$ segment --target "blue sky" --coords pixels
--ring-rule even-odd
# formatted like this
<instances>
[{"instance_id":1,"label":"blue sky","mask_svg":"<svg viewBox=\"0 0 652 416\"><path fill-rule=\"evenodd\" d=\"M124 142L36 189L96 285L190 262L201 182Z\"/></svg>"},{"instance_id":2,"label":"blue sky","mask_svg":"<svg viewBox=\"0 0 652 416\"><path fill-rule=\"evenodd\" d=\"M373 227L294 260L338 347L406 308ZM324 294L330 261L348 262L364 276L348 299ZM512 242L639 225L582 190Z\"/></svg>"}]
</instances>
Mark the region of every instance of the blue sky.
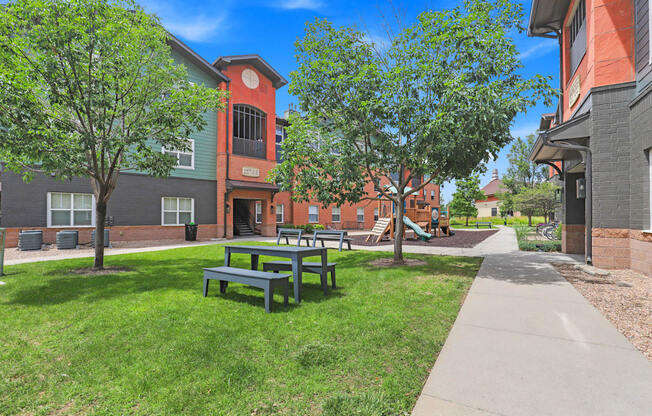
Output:
<instances>
[{"instance_id":1,"label":"blue sky","mask_svg":"<svg viewBox=\"0 0 652 416\"><path fill-rule=\"evenodd\" d=\"M294 54L294 41L302 36L305 23L317 17L326 18L337 25L355 25L368 32L371 37L383 37L383 15L391 15L392 9L388 0L357 1L329 0L252 0L240 1L228 0L212 1L149 0L139 2L150 12L156 13L162 20L167 29L180 38L210 62L221 55L258 53L283 75L288 78L295 65ZM536 38L515 34L515 40L524 65L523 74L530 75L537 73L553 76L552 87L558 86L558 53L556 40ZM400 11L403 21L411 22L419 12L430 9L437 10L456 6L457 1L393 0L394 8ZM533 132L537 129L540 114L555 111L541 104L516 117L511 134L517 138ZM490 180L492 169L497 168L501 176L507 169L508 145L500 154L499 158L487 165L487 171L483 176L483 186ZM288 94L287 85L277 92L276 112L281 115L289 104L297 101ZM444 184L442 196L446 202L450 201L455 187L451 184ZM527 13L531 4L529 0L523 2Z\"/></svg>"}]
</instances>

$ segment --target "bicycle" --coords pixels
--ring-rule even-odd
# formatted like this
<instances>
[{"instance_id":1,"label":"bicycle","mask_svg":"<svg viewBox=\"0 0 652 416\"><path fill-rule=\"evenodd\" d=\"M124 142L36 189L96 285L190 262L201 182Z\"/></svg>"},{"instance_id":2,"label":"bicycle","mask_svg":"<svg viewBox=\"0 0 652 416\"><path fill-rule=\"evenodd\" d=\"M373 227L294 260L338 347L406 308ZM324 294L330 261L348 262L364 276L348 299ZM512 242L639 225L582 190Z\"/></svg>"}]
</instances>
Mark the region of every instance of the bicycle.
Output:
<instances>
[{"instance_id":1,"label":"bicycle","mask_svg":"<svg viewBox=\"0 0 652 416\"><path fill-rule=\"evenodd\" d=\"M556 240L556 231L560 224L558 221L552 221L554 222L538 224L537 227L537 234L541 235L549 240Z\"/></svg>"}]
</instances>

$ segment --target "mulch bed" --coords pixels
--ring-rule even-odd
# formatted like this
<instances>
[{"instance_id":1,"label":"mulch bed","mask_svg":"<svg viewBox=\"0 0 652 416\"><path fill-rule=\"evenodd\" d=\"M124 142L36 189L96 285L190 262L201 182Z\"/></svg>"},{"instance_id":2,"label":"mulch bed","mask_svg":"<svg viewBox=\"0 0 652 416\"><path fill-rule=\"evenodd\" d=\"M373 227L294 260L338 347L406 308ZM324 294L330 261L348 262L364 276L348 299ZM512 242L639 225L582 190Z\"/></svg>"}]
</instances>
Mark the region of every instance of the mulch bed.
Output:
<instances>
[{"instance_id":1,"label":"mulch bed","mask_svg":"<svg viewBox=\"0 0 652 416\"><path fill-rule=\"evenodd\" d=\"M416 239L412 233L406 233L405 245L440 247L471 248L478 244L497 232L499 230L473 231L455 230L455 235L450 237L444 236L445 237L434 238L427 242ZM375 246L375 237L368 242L366 242L367 235L351 236L353 245L368 246ZM377 245L392 245L394 241L385 239Z\"/></svg>"},{"instance_id":2,"label":"mulch bed","mask_svg":"<svg viewBox=\"0 0 652 416\"><path fill-rule=\"evenodd\" d=\"M553 264L559 273L565 278L625 336L639 350L649 359L652 360L652 279L630 270L610 270L609 276L590 275L580 270L576 269L574 265L562 264Z\"/></svg>"}]
</instances>

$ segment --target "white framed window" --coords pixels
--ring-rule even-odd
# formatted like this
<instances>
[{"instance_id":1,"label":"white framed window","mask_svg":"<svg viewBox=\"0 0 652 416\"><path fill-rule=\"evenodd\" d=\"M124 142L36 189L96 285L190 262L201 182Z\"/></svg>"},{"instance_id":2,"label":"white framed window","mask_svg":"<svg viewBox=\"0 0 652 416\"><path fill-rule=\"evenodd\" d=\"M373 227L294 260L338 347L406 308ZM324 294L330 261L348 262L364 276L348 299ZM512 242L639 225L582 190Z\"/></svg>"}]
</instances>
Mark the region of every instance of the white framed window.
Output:
<instances>
[{"instance_id":1,"label":"white framed window","mask_svg":"<svg viewBox=\"0 0 652 416\"><path fill-rule=\"evenodd\" d=\"M310 205L309 208L309 222L312 223L318 223L319 221L319 209L317 205Z\"/></svg>"},{"instance_id":2,"label":"white framed window","mask_svg":"<svg viewBox=\"0 0 652 416\"><path fill-rule=\"evenodd\" d=\"M364 208L357 208L357 221L360 222L364 222Z\"/></svg>"},{"instance_id":3,"label":"white framed window","mask_svg":"<svg viewBox=\"0 0 652 416\"><path fill-rule=\"evenodd\" d=\"M258 201L256 201L255 206L255 221L257 224L261 224L263 219L262 208L262 202Z\"/></svg>"},{"instance_id":4,"label":"white framed window","mask_svg":"<svg viewBox=\"0 0 652 416\"><path fill-rule=\"evenodd\" d=\"M173 156L177 158L177 168L181 169L185 169L194 170L194 161L195 147L195 143L193 139L187 139L190 143L190 151L179 151L167 149L164 146L162 149L162 153L167 154Z\"/></svg>"},{"instance_id":5,"label":"white framed window","mask_svg":"<svg viewBox=\"0 0 652 416\"><path fill-rule=\"evenodd\" d=\"M337 223L341 222L341 208L339 207L333 207L332 210L332 222Z\"/></svg>"},{"instance_id":6,"label":"white framed window","mask_svg":"<svg viewBox=\"0 0 652 416\"><path fill-rule=\"evenodd\" d=\"M277 204L276 207L276 222L279 223L284 223L284 205L282 204Z\"/></svg>"},{"instance_id":7,"label":"white framed window","mask_svg":"<svg viewBox=\"0 0 652 416\"><path fill-rule=\"evenodd\" d=\"M73 193L47 192L47 227L95 227L95 198L93 194Z\"/></svg>"},{"instance_id":8,"label":"white framed window","mask_svg":"<svg viewBox=\"0 0 652 416\"><path fill-rule=\"evenodd\" d=\"M431 190L431 193L430 197L431 195L431 200L434 200L435 198L435 191L433 190Z\"/></svg>"},{"instance_id":9,"label":"white framed window","mask_svg":"<svg viewBox=\"0 0 652 416\"><path fill-rule=\"evenodd\" d=\"M378 208L374 208L374 221L378 221L379 217L379 210Z\"/></svg>"},{"instance_id":10,"label":"white framed window","mask_svg":"<svg viewBox=\"0 0 652 416\"><path fill-rule=\"evenodd\" d=\"M194 221L194 198L174 197L162 197L161 202L162 209L161 218L162 225L169 225L173 226L186 224Z\"/></svg>"}]
</instances>

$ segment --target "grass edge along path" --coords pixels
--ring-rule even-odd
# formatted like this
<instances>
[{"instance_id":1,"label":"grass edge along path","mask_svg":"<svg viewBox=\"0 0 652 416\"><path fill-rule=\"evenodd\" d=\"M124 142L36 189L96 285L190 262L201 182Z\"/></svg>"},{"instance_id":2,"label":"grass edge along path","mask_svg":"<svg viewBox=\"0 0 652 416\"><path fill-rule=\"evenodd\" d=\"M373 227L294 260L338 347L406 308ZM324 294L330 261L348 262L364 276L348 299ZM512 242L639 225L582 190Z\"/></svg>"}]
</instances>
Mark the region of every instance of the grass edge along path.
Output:
<instances>
[{"instance_id":1,"label":"grass edge along path","mask_svg":"<svg viewBox=\"0 0 652 416\"><path fill-rule=\"evenodd\" d=\"M329 261L337 261L337 288L325 297L320 290L317 275L304 275L304 302L283 307L280 293L275 296L272 314L264 313L262 291L231 283L226 295L220 295L216 284L205 299L201 296L202 268L223 264L223 247L214 245L106 257L107 266L125 268L126 272L94 276L75 275L69 270L91 266L93 259L76 259L7 266L6 285L0 287L0 398L0 414L208 414L231 415L402 415L411 410L456 318L465 295L481 263L481 258L405 255L427 261L425 266L395 267L371 267L369 262L392 254L360 251L329 252ZM249 256L233 255L233 266L248 267Z\"/></svg>"}]
</instances>

